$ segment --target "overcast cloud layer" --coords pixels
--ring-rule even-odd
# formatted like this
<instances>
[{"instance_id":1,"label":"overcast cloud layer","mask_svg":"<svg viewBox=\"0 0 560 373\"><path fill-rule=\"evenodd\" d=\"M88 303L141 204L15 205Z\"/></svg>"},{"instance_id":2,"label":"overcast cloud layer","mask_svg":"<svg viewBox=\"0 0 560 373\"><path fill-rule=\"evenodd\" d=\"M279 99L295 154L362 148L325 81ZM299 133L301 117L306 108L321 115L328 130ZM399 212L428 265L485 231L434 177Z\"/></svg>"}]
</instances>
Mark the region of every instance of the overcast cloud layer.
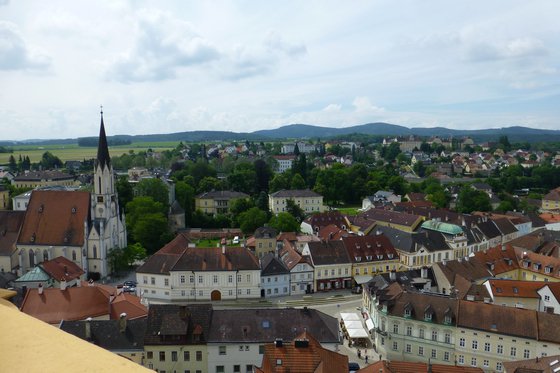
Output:
<instances>
[{"instance_id":1,"label":"overcast cloud layer","mask_svg":"<svg viewBox=\"0 0 560 373\"><path fill-rule=\"evenodd\" d=\"M560 1L465 1L224 1L44 1L38 2L0 0L0 117L3 140L92 136L98 133L99 105L103 103L108 134L144 134L202 130L229 130L237 132L274 128L287 124L302 123L338 127L381 121L413 127L434 126L471 129L517 125L560 130Z\"/></svg>"}]
</instances>

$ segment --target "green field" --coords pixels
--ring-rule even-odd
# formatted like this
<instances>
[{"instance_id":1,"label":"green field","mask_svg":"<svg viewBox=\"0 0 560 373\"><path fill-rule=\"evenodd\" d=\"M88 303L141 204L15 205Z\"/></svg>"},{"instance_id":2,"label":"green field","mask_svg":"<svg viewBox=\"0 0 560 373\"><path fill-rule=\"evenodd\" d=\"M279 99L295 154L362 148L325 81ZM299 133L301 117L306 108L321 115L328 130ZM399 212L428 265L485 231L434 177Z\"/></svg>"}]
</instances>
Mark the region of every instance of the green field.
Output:
<instances>
[{"instance_id":1,"label":"green field","mask_svg":"<svg viewBox=\"0 0 560 373\"><path fill-rule=\"evenodd\" d=\"M32 163L40 161L44 152L48 151L58 157L63 161L74 160L79 160L95 158L97 151L97 147L80 147L76 144L66 144L64 145L46 145L42 146L32 145L20 145L12 147L14 153L0 153L0 165L4 165L8 164L10 155L13 155L17 161L20 155L29 157ZM175 148L178 142L164 142L150 143L140 142L127 145L109 147L110 156L119 156L132 150L135 152L144 151L150 148L156 152Z\"/></svg>"}]
</instances>

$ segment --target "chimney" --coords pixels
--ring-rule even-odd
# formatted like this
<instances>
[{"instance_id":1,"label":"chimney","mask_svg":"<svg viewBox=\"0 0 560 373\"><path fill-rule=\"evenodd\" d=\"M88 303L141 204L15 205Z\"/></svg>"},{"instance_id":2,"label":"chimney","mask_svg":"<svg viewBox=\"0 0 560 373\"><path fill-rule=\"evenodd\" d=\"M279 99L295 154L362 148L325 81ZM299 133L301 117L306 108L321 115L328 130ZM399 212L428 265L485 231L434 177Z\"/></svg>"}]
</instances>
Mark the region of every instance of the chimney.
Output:
<instances>
[{"instance_id":1,"label":"chimney","mask_svg":"<svg viewBox=\"0 0 560 373\"><path fill-rule=\"evenodd\" d=\"M66 277L68 274L68 270L67 265L64 265L64 271Z\"/></svg>"},{"instance_id":2,"label":"chimney","mask_svg":"<svg viewBox=\"0 0 560 373\"><path fill-rule=\"evenodd\" d=\"M90 279L88 282L88 286L92 287L95 286L94 283L93 279Z\"/></svg>"},{"instance_id":3,"label":"chimney","mask_svg":"<svg viewBox=\"0 0 560 373\"><path fill-rule=\"evenodd\" d=\"M43 294L43 285L40 283L38 286L38 294L41 295Z\"/></svg>"},{"instance_id":4,"label":"chimney","mask_svg":"<svg viewBox=\"0 0 560 373\"><path fill-rule=\"evenodd\" d=\"M63 279L65 278L61 279L60 283L60 287L61 291L62 291L66 290L67 286L67 283L65 279Z\"/></svg>"},{"instance_id":5,"label":"chimney","mask_svg":"<svg viewBox=\"0 0 560 373\"><path fill-rule=\"evenodd\" d=\"M127 321L127 314L123 312L123 313L120 314L120 317L118 323L119 331L120 333L124 333L126 331Z\"/></svg>"},{"instance_id":6,"label":"chimney","mask_svg":"<svg viewBox=\"0 0 560 373\"><path fill-rule=\"evenodd\" d=\"M506 251L507 248L505 244L503 244L502 243L501 248L502 251Z\"/></svg>"},{"instance_id":7,"label":"chimney","mask_svg":"<svg viewBox=\"0 0 560 373\"><path fill-rule=\"evenodd\" d=\"M86 319L85 326L85 339L89 341L90 339L91 341L91 323L92 319L93 318L89 317Z\"/></svg>"},{"instance_id":8,"label":"chimney","mask_svg":"<svg viewBox=\"0 0 560 373\"><path fill-rule=\"evenodd\" d=\"M391 272L390 270L389 276L391 281L396 281L396 271L392 270Z\"/></svg>"},{"instance_id":9,"label":"chimney","mask_svg":"<svg viewBox=\"0 0 560 373\"><path fill-rule=\"evenodd\" d=\"M224 245L222 245L222 255L225 255L226 253L226 246Z\"/></svg>"}]
</instances>

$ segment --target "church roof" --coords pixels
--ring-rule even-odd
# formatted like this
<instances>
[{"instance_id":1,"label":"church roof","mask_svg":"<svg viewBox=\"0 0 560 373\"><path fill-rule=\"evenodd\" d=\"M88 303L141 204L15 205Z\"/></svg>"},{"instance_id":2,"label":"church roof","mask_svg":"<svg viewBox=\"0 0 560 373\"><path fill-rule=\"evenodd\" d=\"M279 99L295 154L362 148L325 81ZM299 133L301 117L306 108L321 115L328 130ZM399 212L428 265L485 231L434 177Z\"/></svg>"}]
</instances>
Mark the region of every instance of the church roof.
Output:
<instances>
[{"instance_id":1,"label":"church roof","mask_svg":"<svg viewBox=\"0 0 560 373\"><path fill-rule=\"evenodd\" d=\"M103 112L101 112L101 120L98 147L97 157L95 161L95 168L99 165L103 168L105 167L109 167L110 163L110 159L107 140L104 125L103 116Z\"/></svg>"}]
</instances>

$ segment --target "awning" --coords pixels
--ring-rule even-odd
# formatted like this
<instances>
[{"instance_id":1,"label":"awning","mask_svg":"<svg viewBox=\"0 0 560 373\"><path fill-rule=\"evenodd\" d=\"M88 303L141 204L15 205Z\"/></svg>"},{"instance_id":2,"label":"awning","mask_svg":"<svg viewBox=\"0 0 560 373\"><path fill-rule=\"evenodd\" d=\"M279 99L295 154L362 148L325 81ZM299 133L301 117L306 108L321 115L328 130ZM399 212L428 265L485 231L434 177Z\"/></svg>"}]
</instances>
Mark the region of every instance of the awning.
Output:
<instances>
[{"instance_id":1,"label":"awning","mask_svg":"<svg viewBox=\"0 0 560 373\"><path fill-rule=\"evenodd\" d=\"M374 329L375 329L374 325L371 319L369 317L368 320L367 318L365 322L366 324L367 330L370 331Z\"/></svg>"},{"instance_id":2,"label":"awning","mask_svg":"<svg viewBox=\"0 0 560 373\"><path fill-rule=\"evenodd\" d=\"M347 329L348 334L350 338L368 338L369 336L367 332L362 328L358 329Z\"/></svg>"},{"instance_id":3,"label":"awning","mask_svg":"<svg viewBox=\"0 0 560 373\"><path fill-rule=\"evenodd\" d=\"M361 321L347 321L349 322L344 322L344 325L346 329L352 329L363 328Z\"/></svg>"},{"instance_id":4,"label":"awning","mask_svg":"<svg viewBox=\"0 0 560 373\"><path fill-rule=\"evenodd\" d=\"M340 316L341 318L345 323L351 321L361 321L362 319L358 314L354 313L340 313Z\"/></svg>"},{"instance_id":5,"label":"awning","mask_svg":"<svg viewBox=\"0 0 560 373\"><path fill-rule=\"evenodd\" d=\"M358 276L354 276L354 278L355 282L359 285L369 282L373 277L370 275L356 275Z\"/></svg>"}]
</instances>

